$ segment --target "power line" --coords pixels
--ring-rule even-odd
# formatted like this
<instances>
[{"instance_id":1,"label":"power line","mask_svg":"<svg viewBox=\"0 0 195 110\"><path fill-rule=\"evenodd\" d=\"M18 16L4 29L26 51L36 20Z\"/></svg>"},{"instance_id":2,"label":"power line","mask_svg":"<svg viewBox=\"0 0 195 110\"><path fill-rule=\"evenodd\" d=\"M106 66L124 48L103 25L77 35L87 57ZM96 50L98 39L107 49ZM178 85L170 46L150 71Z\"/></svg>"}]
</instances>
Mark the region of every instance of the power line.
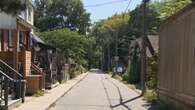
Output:
<instances>
[{"instance_id":1,"label":"power line","mask_svg":"<svg viewBox=\"0 0 195 110\"><path fill-rule=\"evenodd\" d=\"M132 1L133 0L129 0L129 2L125 10L125 12L127 12Z\"/></svg>"},{"instance_id":2,"label":"power line","mask_svg":"<svg viewBox=\"0 0 195 110\"><path fill-rule=\"evenodd\" d=\"M98 7L106 5L114 4L124 2L128 0L123 0L117 1L119 0L115 1L106 2L98 4L91 5L87 5L84 7Z\"/></svg>"}]
</instances>

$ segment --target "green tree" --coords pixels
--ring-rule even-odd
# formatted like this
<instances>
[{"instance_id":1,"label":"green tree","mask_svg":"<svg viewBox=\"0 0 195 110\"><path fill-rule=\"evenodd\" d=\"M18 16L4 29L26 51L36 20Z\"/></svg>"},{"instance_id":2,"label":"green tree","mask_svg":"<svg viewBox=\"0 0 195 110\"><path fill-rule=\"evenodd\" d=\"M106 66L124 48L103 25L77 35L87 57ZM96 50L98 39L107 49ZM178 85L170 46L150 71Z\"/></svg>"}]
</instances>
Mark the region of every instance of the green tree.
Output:
<instances>
[{"instance_id":1,"label":"green tree","mask_svg":"<svg viewBox=\"0 0 195 110\"><path fill-rule=\"evenodd\" d=\"M128 51L129 39L131 39L127 36L128 22L130 17L127 13L123 13L121 14L116 14L109 18L96 23L95 24L92 28L91 33L90 31L90 36L93 36L95 39L96 40L94 48L100 49L99 50L99 55L97 59L101 61L100 62L104 64L104 68L108 69L110 64L111 59L115 54L115 46L117 41L118 46L118 50L117 50L120 56L127 56Z\"/></svg>"},{"instance_id":2,"label":"green tree","mask_svg":"<svg viewBox=\"0 0 195 110\"><path fill-rule=\"evenodd\" d=\"M136 42L132 51L131 52L132 55L130 61L131 59L131 64L130 62L127 68L127 70L123 78L123 80L127 81L132 84L135 84L140 82L141 68L141 57L140 55L141 51L138 43Z\"/></svg>"},{"instance_id":3,"label":"green tree","mask_svg":"<svg viewBox=\"0 0 195 110\"><path fill-rule=\"evenodd\" d=\"M90 25L90 14L85 11L83 4L80 0L35 0L35 25L41 32L44 31L52 30L57 29L69 28L71 31L75 31L80 33L85 35L88 30Z\"/></svg>"},{"instance_id":4,"label":"green tree","mask_svg":"<svg viewBox=\"0 0 195 110\"><path fill-rule=\"evenodd\" d=\"M191 3L191 0L168 0L164 2L157 2L151 5L151 7L154 7L154 10L158 11L159 15L159 17L163 20L177 12L182 9L187 5Z\"/></svg>"},{"instance_id":5,"label":"green tree","mask_svg":"<svg viewBox=\"0 0 195 110\"><path fill-rule=\"evenodd\" d=\"M129 13L131 17L129 21L128 34L131 36L135 36L135 38L138 38L142 36L143 30L143 8L142 6L138 6L137 8L130 12ZM147 14L146 21L146 26L147 26L146 28L148 33L154 33L158 32L159 26L160 26L160 22L159 13L155 12L157 11L152 8L153 7L147 6L146 10Z\"/></svg>"},{"instance_id":6,"label":"green tree","mask_svg":"<svg viewBox=\"0 0 195 110\"><path fill-rule=\"evenodd\" d=\"M21 0L1 0L0 3L0 12L3 12L15 15L16 14L17 14L23 10L25 9L25 7L24 2L23 4Z\"/></svg>"},{"instance_id":7,"label":"green tree","mask_svg":"<svg viewBox=\"0 0 195 110\"><path fill-rule=\"evenodd\" d=\"M64 56L65 56L67 63L68 61L68 59L73 59L75 62L76 63L84 66L87 67L88 63L86 59L87 54L87 50L89 46L90 39L85 36L79 35L78 33L70 31L69 29L60 29L58 30L50 31L41 33L40 36L49 44L55 47L60 49L64 52Z\"/></svg>"}]
</instances>

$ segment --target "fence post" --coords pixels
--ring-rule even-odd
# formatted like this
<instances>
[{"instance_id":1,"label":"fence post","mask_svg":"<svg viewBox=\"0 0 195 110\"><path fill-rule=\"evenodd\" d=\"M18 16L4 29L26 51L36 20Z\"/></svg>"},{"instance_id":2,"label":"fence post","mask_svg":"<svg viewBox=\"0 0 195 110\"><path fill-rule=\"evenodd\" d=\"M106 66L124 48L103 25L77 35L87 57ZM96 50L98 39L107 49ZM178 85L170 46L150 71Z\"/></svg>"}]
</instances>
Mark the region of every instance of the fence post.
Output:
<instances>
[{"instance_id":1,"label":"fence post","mask_svg":"<svg viewBox=\"0 0 195 110\"><path fill-rule=\"evenodd\" d=\"M9 84L8 85L9 82L7 78L5 78L5 94L4 92L5 105L7 108L8 104L8 97L9 91L8 89L9 87L8 88Z\"/></svg>"},{"instance_id":2,"label":"fence post","mask_svg":"<svg viewBox=\"0 0 195 110\"><path fill-rule=\"evenodd\" d=\"M21 93L22 103L26 102L25 101L26 88L26 80L22 80L21 83Z\"/></svg>"}]
</instances>

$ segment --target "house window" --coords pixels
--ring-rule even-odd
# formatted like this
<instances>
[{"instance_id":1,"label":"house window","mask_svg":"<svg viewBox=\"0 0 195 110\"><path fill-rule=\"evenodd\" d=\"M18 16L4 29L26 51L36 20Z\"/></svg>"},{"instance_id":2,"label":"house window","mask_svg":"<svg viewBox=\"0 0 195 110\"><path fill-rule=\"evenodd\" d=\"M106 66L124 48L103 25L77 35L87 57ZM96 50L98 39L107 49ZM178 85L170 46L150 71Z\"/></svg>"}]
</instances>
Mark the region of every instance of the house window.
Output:
<instances>
[{"instance_id":1,"label":"house window","mask_svg":"<svg viewBox=\"0 0 195 110\"><path fill-rule=\"evenodd\" d=\"M19 43L20 51L24 50L25 48L25 33L24 32L20 32L19 35Z\"/></svg>"},{"instance_id":2,"label":"house window","mask_svg":"<svg viewBox=\"0 0 195 110\"><path fill-rule=\"evenodd\" d=\"M13 46L13 35L12 30L9 30L8 39L8 46L12 48Z\"/></svg>"},{"instance_id":3,"label":"house window","mask_svg":"<svg viewBox=\"0 0 195 110\"><path fill-rule=\"evenodd\" d=\"M0 30L0 51L2 51L2 40L3 34L2 30Z\"/></svg>"},{"instance_id":4,"label":"house window","mask_svg":"<svg viewBox=\"0 0 195 110\"><path fill-rule=\"evenodd\" d=\"M28 8L28 20L31 21L31 16L32 18L31 14L32 10L31 8Z\"/></svg>"}]
</instances>

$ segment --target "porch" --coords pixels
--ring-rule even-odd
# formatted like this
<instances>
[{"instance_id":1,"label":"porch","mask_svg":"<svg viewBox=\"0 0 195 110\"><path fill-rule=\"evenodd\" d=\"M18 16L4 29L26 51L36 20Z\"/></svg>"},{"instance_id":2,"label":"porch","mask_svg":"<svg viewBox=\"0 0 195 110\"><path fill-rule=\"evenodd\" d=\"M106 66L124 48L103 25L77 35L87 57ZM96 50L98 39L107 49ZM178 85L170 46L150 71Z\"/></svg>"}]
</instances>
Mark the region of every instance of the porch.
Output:
<instances>
[{"instance_id":1,"label":"porch","mask_svg":"<svg viewBox=\"0 0 195 110\"><path fill-rule=\"evenodd\" d=\"M25 80L27 80L26 92L32 94L36 93L39 89L40 90L44 89L44 74L42 70L40 68L33 66L32 61L32 48L31 35L33 26L30 24L21 19L17 18L16 29L0 29L0 59L1 59L10 66L21 74Z\"/></svg>"}]
</instances>

